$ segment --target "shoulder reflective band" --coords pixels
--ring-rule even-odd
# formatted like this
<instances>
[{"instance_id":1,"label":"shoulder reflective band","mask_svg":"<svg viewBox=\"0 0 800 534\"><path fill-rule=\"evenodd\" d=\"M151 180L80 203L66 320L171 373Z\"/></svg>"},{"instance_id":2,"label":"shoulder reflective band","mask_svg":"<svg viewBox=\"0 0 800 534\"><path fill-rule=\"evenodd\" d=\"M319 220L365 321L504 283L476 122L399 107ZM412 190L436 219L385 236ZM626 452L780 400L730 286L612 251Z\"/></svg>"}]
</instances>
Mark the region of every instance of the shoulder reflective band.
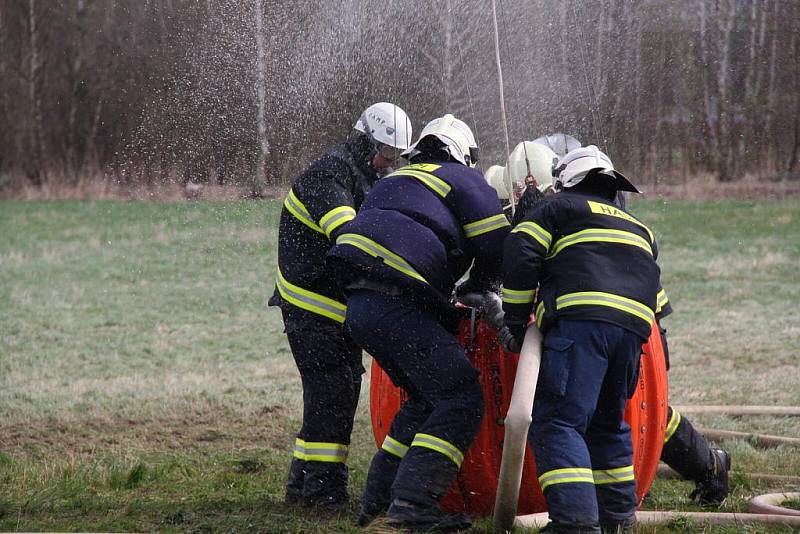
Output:
<instances>
[{"instance_id":1,"label":"shoulder reflective band","mask_svg":"<svg viewBox=\"0 0 800 534\"><path fill-rule=\"evenodd\" d=\"M304 461L328 462L341 463L346 461L348 453L348 446L343 444L324 442L307 442L301 439L297 438L295 444L293 455L294 457Z\"/></svg>"},{"instance_id":2,"label":"shoulder reflective band","mask_svg":"<svg viewBox=\"0 0 800 534\"><path fill-rule=\"evenodd\" d=\"M594 305L611 307L630 314L646 322L649 328L655 318L654 312L650 308L643 304L632 299L609 293L599 292L576 292L557 297L556 302L556 309L559 310L569 307L579 305Z\"/></svg>"},{"instance_id":3,"label":"shoulder reflective band","mask_svg":"<svg viewBox=\"0 0 800 534\"><path fill-rule=\"evenodd\" d=\"M320 225L325 234L330 238L331 233L337 228L343 224L350 221L355 218L356 212L353 207L344 205L333 209L326 213L320 220Z\"/></svg>"},{"instance_id":4,"label":"shoulder reflective band","mask_svg":"<svg viewBox=\"0 0 800 534\"><path fill-rule=\"evenodd\" d=\"M543 490L552 485L566 483L583 483L594 484L594 480L592 470L588 468L562 468L549 471L544 473L539 477L540 487Z\"/></svg>"},{"instance_id":5,"label":"shoulder reflective band","mask_svg":"<svg viewBox=\"0 0 800 534\"><path fill-rule=\"evenodd\" d=\"M534 302L535 289L525 290L516 290L503 287L502 292L502 300L504 303L515 304L525 304Z\"/></svg>"},{"instance_id":6,"label":"shoulder reflective band","mask_svg":"<svg viewBox=\"0 0 800 534\"><path fill-rule=\"evenodd\" d=\"M451 192L451 186L444 181L430 173L415 170L407 166L395 171L386 177L403 176L409 176L417 179L433 191L442 197L446 197Z\"/></svg>"},{"instance_id":7,"label":"shoulder reflective band","mask_svg":"<svg viewBox=\"0 0 800 534\"><path fill-rule=\"evenodd\" d=\"M428 282L418 273L414 269L406 260L374 241L362 235L350 233L346 233L337 237L336 243L339 244L353 246L374 257L382 259L385 264L408 276L427 284Z\"/></svg>"},{"instance_id":8,"label":"shoulder reflective band","mask_svg":"<svg viewBox=\"0 0 800 534\"><path fill-rule=\"evenodd\" d=\"M541 329L545 314L545 310L544 301L540 301L536 308L535 315L536 326Z\"/></svg>"},{"instance_id":9,"label":"shoulder reflective band","mask_svg":"<svg viewBox=\"0 0 800 534\"><path fill-rule=\"evenodd\" d=\"M651 244L654 240L654 236L648 227L629 214L614 206L594 201L587 201L591 212L593 213L611 216L623 219L633 223L639 226L645 230L650 238Z\"/></svg>"},{"instance_id":10,"label":"shoulder reflective band","mask_svg":"<svg viewBox=\"0 0 800 534\"><path fill-rule=\"evenodd\" d=\"M552 235L538 224L530 221L526 221L517 225L512 231L512 233L522 232L532 237L545 248L546 251L549 251L552 240Z\"/></svg>"},{"instance_id":11,"label":"shoulder reflective band","mask_svg":"<svg viewBox=\"0 0 800 534\"><path fill-rule=\"evenodd\" d=\"M634 470L633 465L623 467L605 470L593 470L592 472L595 484L598 485L625 482L629 482L634 480Z\"/></svg>"},{"instance_id":12,"label":"shoulder reflective band","mask_svg":"<svg viewBox=\"0 0 800 534\"><path fill-rule=\"evenodd\" d=\"M425 172L433 172L441 168L441 165L430 163L422 163L418 164L412 164L402 167L401 170L405 169L412 170L417 170Z\"/></svg>"},{"instance_id":13,"label":"shoulder reflective band","mask_svg":"<svg viewBox=\"0 0 800 534\"><path fill-rule=\"evenodd\" d=\"M440 453L452 460L459 468L464 459L463 454L452 444L440 438L427 434L419 433L414 436L411 446L424 447Z\"/></svg>"},{"instance_id":14,"label":"shoulder reflective band","mask_svg":"<svg viewBox=\"0 0 800 534\"><path fill-rule=\"evenodd\" d=\"M665 444L669 441L676 431L680 423L681 419L680 413L673 408L672 410L672 414L666 428L664 442Z\"/></svg>"},{"instance_id":15,"label":"shoulder reflective band","mask_svg":"<svg viewBox=\"0 0 800 534\"><path fill-rule=\"evenodd\" d=\"M387 435L383 443L381 448L387 452L402 459L405 455L409 448L408 446L391 437L392 436Z\"/></svg>"},{"instance_id":16,"label":"shoulder reflective band","mask_svg":"<svg viewBox=\"0 0 800 534\"><path fill-rule=\"evenodd\" d=\"M467 238L475 237L503 227L511 226L504 214L499 214L493 216L478 220L463 226L464 231Z\"/></svg>"},{"instance_id":17,"label":"shoulder reflective band","mask_svg":"<svg viewBox=\"0 0 800 534\"><path fill-rule=\"evenodd\" d=\"M344 323L346 312L346 305L324 296L296 286L287 281L278 268L277 277L277 285L280 295L287 301L297 307L326 317L334 320L340 323Z\"/></svg>"},{"instance_id":18,"label":"shoulder reflective band","mask_svg":"<svg viewBox=\"0 0 800 534\"><path fill-rule=\"evenodd\" d=\"M304 205L296 196L291 188L285 200L284 205L290 213L301 222L313 230L320 233L324 233L321 227L317 225Z\"/></svg>"},{"instance_id":19,"label":"shoulder reflective band","mask_svg":"<svg viewBox=\"0 0 800 534\"><path fill-rule=\"evenodd\" d=\"M595 229L588 229L564 236L556 241L552 250L548 256L549 259L555 256L565 248L574 244L594 242L622 244L634 246L638 247L644 250L652 256L652 249L650 243L642 237L634 233L618 230L597 228Z\"/></svg>"},{"instance_id":20,"label":"shoulder reflective band","mask_svg":"<svg viewBox=\"0 0 800 534\"><path fill-rule=\"evenodd\" d=\"M657 295L657 306L656 313L660 313L663 308L668 304L669 300L667 295L664 289L661 289Z\"/></svg>"}]
</instances>

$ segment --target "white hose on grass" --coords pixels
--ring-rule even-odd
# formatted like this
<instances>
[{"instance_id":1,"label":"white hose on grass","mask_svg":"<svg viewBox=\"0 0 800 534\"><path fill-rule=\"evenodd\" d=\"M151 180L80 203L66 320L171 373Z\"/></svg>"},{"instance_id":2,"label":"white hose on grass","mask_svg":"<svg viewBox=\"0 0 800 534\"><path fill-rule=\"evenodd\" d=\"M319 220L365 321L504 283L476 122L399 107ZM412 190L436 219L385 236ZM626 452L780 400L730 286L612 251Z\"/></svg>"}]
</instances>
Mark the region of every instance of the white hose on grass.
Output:
<instances>
[{"instance_id":1,"label":"white hose on grass","mask_svg":"<svg viewBox=\"0 0 800 534\"><path fill-rule=\"evenodd\" d=\"M720 414L734 416L760 415L777 416L800 416L800 406L781 406L733 405L729 406L721 405L688 405L684 406L673 406L673 409L683 414Z\"/></svg>"},{"instance_id":2,"label":"white hose on grass","mask_svg":"<svg viewBox=\"0 0 800 534\"><path fill-rule=\"evenodd\" d=\"M800 527L800 516L773 514L728 513L710 512L685 512L663 511L637 511L636 516L638 524L658 525L665 524L680 518L690 519L699 523L718 524L734 524L738 525L752 523L782 525L792 527ZM526 528L542 528L548 523L549 517L547 512L516 517L515 526Z\"/></svg>"},{"instance_id":3,"label":"white hose on grass","mask_svg":"<svg viewBox=\"0 0 800 534\"><path fill-rule=\"evenodd\" d=\"M532 324L527 328L519 359L509 409L504 422L504 432L503 450L493 517L493 523L496 531L504 532L512 530L515 521L529 426L532 420L532 410L541 359L542 334L536 326Z\"/></svg>"}]
</instances>

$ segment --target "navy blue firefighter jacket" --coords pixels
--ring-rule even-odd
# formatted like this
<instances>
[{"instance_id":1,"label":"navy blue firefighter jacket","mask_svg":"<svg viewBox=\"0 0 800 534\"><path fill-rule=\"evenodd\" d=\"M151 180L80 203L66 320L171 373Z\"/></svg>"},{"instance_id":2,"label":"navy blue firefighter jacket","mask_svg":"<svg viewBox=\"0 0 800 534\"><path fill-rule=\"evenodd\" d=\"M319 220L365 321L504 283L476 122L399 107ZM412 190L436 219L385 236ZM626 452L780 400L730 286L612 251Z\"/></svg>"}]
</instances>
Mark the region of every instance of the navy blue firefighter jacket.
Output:
<instances>
[{"instance_id":1,"label":"navy blue firefighter jacket","mask_svg":"<svg viewBox=\"0 0 800 534\"><path fill-rule=\"evenodd\" d=\"M470 275L470 287L487 287L501 277L503 242L510 228L495 192L487 183L480 171L457 163L415 158L414 163L398 170L378 182L367 197L356 216L336 239L336 245L329 251L327 260L345 286L361 278L394 288L441 318L452 318L453 307L450 303L450 297L456 283L474 263Z\"/></svg>"}]
</instances>

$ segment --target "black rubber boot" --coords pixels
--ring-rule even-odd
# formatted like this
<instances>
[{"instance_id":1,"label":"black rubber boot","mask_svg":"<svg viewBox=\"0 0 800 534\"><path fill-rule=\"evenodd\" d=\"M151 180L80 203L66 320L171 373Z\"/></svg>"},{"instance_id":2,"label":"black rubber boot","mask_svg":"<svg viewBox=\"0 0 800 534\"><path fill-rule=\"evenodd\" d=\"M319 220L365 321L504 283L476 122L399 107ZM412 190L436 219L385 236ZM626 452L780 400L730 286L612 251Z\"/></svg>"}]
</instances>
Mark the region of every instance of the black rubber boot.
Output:
<instances>
[{"instance_id":1,"label":"black rubber boot","mask_svg":"<svg viewBox=\"0 0 800 534\"><path fill-rule=\"evenodd\" d=\"M290 504L298 504L302 502L303 494L303 489L305 477L305 462L296 458L293 458L290 466L290 470L288 475L286 484L285 503Z\"/></svg>"},{"instance_id":2,"label":"black rubber boot","mask_svg":"<svg viewBox=\"0 0 800 534\"><path fill-rule=\"evenodd\" d=\"M347 503L347 492L348 470L346 464L339 462L318 462L310 461L305 463L305 477L303 491L303 505L317 507L333 512L343 509Z\"/></svg>"},{"instance_id":3,"label":"black rubber boot","mask_svg":"<svg viewBox=\"0 0 800 534\"><path fill-rule=\"evenodd\" d=\"M389 508L391 501L391 490L401 459L383 450L379 450L372 459L363 496L361 511L357 521L358 526L366 526L378 516L385 513Z\"/></svg>"},{"instance_id":4,"label":"black rubber boot","mask_svg":"<svg viewBox=\"0 0 800 534\"><path fill-rule=\"evenodd\" d=\"M718 506L723 503L729 492L729 471L731 467L731 460L730 456L726 451L719 449L710 449L712 461L712 466L706 473L704 479L696 483L696 488L690 497L703 506Z\"/></svg>"},{"instance_id":5,"label":"black rubber boot","mask_svg":"<svg viewBox=\"0 0 800 534\"><path fill-rule=\"evenodd\" d=\"M390 525L412 532L455 532L468 529L472 526L468 516L462 513L445 513L437 506L427 506L397 498L392 502L386 515Z\"/></svg>"}]
</instances>

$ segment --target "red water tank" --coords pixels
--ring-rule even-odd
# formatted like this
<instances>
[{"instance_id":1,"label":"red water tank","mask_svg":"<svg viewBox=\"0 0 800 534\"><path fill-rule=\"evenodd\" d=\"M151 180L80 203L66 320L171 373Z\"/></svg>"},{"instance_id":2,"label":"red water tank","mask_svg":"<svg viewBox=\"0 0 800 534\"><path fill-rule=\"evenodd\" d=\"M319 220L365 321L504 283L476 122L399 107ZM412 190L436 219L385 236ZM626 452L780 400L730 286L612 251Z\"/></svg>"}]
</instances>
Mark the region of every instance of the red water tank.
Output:
<instances>
[{"instance_id":1,"label":"red water tank","mask_svg":"<svg viewBox=\"0 0 800 534\"><path fill-rule=\"evenodd\" d=\"M518 355L505 353L498 342L496 330L486 321L479 319L473 323L467 320L462 323L459 335L459 341L478 370L484 395L486 410L478 435L466 454L460 472L441 504L446 511L464 511L474 516L489 516L493 509L502 454L504 432L503 423L510 401L518 359ZM650 339L643 345L638 389L627 405L625 417L631 427L634 450L634 464L638 495L640 501L648 491L655 477L663 443L667 414L668 383L663 350L658 330L654 323ZM377 446L381 445L403 400L404 393L395 386L374 359L371 370L370 405L374 436ZM525 458L518 508L519 515L546 511L544 499L536 477L535 462L529 446Z\"/></svg>"}]
</instances>

